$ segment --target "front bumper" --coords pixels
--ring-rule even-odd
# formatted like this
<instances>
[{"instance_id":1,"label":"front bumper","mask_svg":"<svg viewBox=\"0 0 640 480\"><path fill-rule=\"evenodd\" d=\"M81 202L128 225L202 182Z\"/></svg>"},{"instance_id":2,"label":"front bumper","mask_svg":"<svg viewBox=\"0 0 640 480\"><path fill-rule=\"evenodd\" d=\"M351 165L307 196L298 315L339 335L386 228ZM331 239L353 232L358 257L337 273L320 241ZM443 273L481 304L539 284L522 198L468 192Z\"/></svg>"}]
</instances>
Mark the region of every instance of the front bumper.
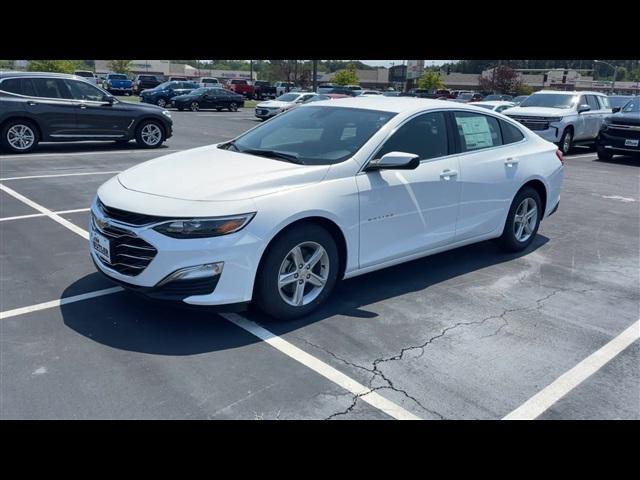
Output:
<instances>
[{"instance_id":1,"label":"front bumper","mask_svg":"<svg viewBox=\"0 0 640 480\"><path fill-rule=\"evenodd\" d=\"M606 129L601 130L597 141L597 148L600 150L610 151L622 154L633 154L640 155L640 130L625 131L610 127ZM638 145L636 146L628 145L629 141L637 141Z\"/></svg>"},{"instance_id":2,"label":"front bumper","mask_svg":"<svg viewBox=\"0 0 640 480\"><path fill-rule=\"evenodd\" d=\"M90 255L98 270L112 280L127 288L151 297L176 300L193 305L220 305L245 303L251 300L255 275L260 256L264 248L263 241L254 235L246 228L236 233L218 237L197 239L174 239L161 234L149 227L136 227L107 219L112 224L133 234L155 248L157 253L144 269L135 275L120 273L107 265L100 259L90 246ZM202 285L178 284L171 282L162 287L162 282L170 275L180 269L219 262L224 262L224 267L215 282L211 279L209 294L196 289L197 294L189 294L189 287L206 288ZM91 210L91 216L106 220L94 201ZM91 219L89 228L94 229Z\"/></svg>"},{"instance_id":3,"label":"front bumper","mask_svg":"<svg viewBox=\"0 0 640 480\"><path fill-rule=\"evenodd\" d=\"M258 118L265 119L273 117L282 112L282 109L272 109L260 108L256 107L255 110L255 116Z\"/></svg>"}]
</instances>

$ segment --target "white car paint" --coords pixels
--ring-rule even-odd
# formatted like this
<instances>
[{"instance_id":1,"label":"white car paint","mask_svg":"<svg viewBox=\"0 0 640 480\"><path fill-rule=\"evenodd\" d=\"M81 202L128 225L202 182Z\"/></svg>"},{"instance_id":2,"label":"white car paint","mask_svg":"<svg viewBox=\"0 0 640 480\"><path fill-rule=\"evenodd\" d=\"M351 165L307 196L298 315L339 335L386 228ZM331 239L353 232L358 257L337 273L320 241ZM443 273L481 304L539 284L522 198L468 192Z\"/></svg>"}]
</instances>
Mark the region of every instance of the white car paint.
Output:
<instances>
[{"instance_id":1,"label":"white car paint","mask_svg":"<svg viewBox=\"0 0 640 480\"><path fill-rule=\"evenodd\" d=\"M516 104L512 102L508 101L482 101L480 102L473 102L469 104L471 105L483 108L489 109L498 113L500 113L505 110L516 106Z\"/></svg>"},{"instance_id":2,"label":"white car paint","mask_svg":"<svg viewBox=\"0 0 640 480\"><path fill-rule=\"evenodd\" d=\"M263 119L269 118L303 103L318 94L311 92L288 92L273 100L270 100L257 104L255 108L255 113L256 117ZM283 101L278 99L285 95L291 96L292 100L290 101Z\"/></svg>"},{"instance_id":3,"label":"white car paint","mask_svg":"<svg viewBox=\"0 0 640 480\"><path fill-rule=\"evenodd\" d=\"M487 111L482 113L510 123L521 131L524 138L517 143L425 160L414 170L379 170L368 172L362 170L379 148L404 123L417 115L433 111L480 111L476 107L442 101L404 97L346 98L340 102L322 101L300 106L296 111L318 107L348 108L393 112L397 114L377 131L350 157L338 164L309 166L222 149L214 145L178 152L140 164L111 179L100 187L92 206L92 216L103 217L97 206L98 199L111 208L165 217L221 217L256 212L252 220L238 232L212 238L174 239L147 227L122 226L154 246L158 252L148 266L137 276L123 275L101 263L92 248L91 254L100 271L115 279L137 286L152 287L179 268L224 261L224 269L212 294L188 296L183 302L199 305L216 305L250 301L259 262L270 241L285 227L300 219L321 217L334 223L343 235L346 245L345 278L460 246L500 236L513 198L523 184L537 179L544 185L547 201L543 217L549 215L559 202L563 168L556 155L557 148L507 117ZM254 127L267 127L271 122Z\"/></svg>"}]
</instances>

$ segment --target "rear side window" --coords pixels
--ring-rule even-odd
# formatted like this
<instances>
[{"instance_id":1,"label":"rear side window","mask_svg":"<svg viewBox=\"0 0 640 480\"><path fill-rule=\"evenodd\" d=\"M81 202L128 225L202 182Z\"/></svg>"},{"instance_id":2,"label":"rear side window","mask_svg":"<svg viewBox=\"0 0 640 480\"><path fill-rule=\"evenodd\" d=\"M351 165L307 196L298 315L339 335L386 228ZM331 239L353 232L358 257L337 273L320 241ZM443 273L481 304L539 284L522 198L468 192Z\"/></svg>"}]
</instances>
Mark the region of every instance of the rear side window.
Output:
<instances>
[{"instance_id":1,"label":"rear side window","mask_svg":"<svg viewBox=\"0 0 640 480\"><path fill-rule=\"evenodd\" d=\"M421 160L435 158L448 155L448 143L445 118L443 112L434 112L424 114L410 120L399 128L385 144L375 157L380 158L384 155L390 152L396 151L417 154Z\"/></svg>"},{"instance_id":2,"label":"rear side window","mask_svg":"<svg viewBox=\"0 0 640 480\"><path fill-rule=\"evenodd\" d=\"M516 127L509 123L505 121L499 120L502 132L503 144L507 144L514 143L521 141L524 137L523 133Z\"/></svg>"},{"instance_id":3,"label":"rear side window","mask_svg":"<svg viewBox=\"0 0 640 480\"><path fill-rule=\"evenodd\" d=\"M473 151L502 145L502 140L498 120L493 117L476 113L468 112L454 112L462 152Z\"/></svg>"},{"instance_id":4,"label":"rear side window","mask_svg":"<svg viewBox=\"0 0 640 480\"><path fill-rule=\"evenodd\" d=\"M32 80L38 97L47 98L71 98L71 97L63 81L59 79L45 78L34 78Z\"/></svg>"},{"instance_id":5,"label":"rear side window","mask_svg":"<svg viewBox=\"0 0 640 480\"><path fill-rule=\"evenodd\" d=\"M3 81L0 85L0 90L12 93L28 96L36 96L35 90L31 79L27 78L16 78L14 79L8 79Z\"/></svg>"}]
</instances>

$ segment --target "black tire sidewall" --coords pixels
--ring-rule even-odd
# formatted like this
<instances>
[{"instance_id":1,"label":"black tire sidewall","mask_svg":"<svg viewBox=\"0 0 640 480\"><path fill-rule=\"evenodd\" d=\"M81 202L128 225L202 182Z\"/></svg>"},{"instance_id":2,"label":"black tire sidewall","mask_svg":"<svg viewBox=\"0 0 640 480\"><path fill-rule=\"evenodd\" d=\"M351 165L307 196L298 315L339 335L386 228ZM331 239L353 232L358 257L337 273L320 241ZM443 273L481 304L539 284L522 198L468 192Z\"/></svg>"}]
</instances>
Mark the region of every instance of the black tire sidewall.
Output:
<instances>
[{"instance_id":1,"label":"black tire sidewall","mask_svg":"<svg viewBox=\"0 0 640 480\"><path fill-rule=\"evenodd\" d=\"M273 241L265 252L256 279L255 295L257 304L264 312L277 319L288 320L308 314L325 301L331 293L337 281L339 265L338 250L335 242L331 234L319 225L308 224L286 231ZM281 264L287 254L297 245L309 241L313 241L323 246L329 257L329 275L324 289L316 299L307 305L299 307L294 307L286 303L281 297L278 289L277 280Z\"/></svg>"},{"instance_id":2,"label":"black tire sidewall","mask_svg":"<svg viewBox=\"0 0 640 480\"><path fill-rule=\"evenodd\" d=\"M166 139L166 131L164 127L160 122L153 120L143 120L136 129L135 137L137 144L143 148L151 149L160 147ZM155 145L149 145L144 142L142 138L141 132L145 125L150 123L155 124L160 128L161 132L161 140Z\"/></svg>"},{"instance_id":3,"label":"black tire sidewall","mask_svg":"<svg viewBox=\"0 0 640 480\"><path fill-rule=\"evenodd\" d=\"M513 252L521 251L527 248L536 236L544 213L542 210L542 202L539 194L533 187L525 187L518 192L511 204L507 217L503 233L500 238L502 246L505 250ZM523 200L528 197L533 198L536 203L538 215L536 225L533 232L527 240L523 242L518 241L513 230L516 210Z\"/></svg>"},{"instance_id":4,"label":"black tire sidewall","mask_svg":"<svg viewBox=\"0 0 640 480\"><path fill-rule=\"evenodd\" d=\"M570 128L566 128L561 137L559 147L563 154L564 155L565 155L569 153L572 147L573 141L573 133L571 129ZM566 151L563 150L564 143L567 135L571 135L571 141Z\"/></svg>"},{"instance_id":5,"label":"black tire sidewall","mask_svg":"<svg viewBox=\"0 0 640 480\"><path fill-rule=\"evenodd\" d=\"M18 154L27 153L32 152L38 145L40 140L40 136L37 128L33 122L26 120L14 120L6 123L2 128L0 132L0 146L10 152ZM33 131L34 135L34 141L30 148L24 150L20 150L16 149L10 145L7 139L7 134L9 129L16 125L24 125L29 127Z\"/></svg>"}]
</instances>

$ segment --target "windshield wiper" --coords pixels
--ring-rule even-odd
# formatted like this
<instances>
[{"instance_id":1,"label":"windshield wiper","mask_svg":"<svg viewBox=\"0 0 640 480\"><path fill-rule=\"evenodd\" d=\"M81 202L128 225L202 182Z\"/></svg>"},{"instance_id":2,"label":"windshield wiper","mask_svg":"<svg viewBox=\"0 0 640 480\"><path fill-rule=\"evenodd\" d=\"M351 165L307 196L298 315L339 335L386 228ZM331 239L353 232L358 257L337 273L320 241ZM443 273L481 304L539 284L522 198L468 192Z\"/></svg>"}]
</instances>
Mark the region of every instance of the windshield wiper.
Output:
<instances>
[{"instance_id":1,"label":"windshield wiper","mask_svg":"<svg viewBox=\"0 0 640 480\"><path fill-rule=\"evenodd\" d=\"M239 152L240 151L236 145L235 144L235 140L231 140L231 141L218 145L218 148L222 149L226 149L228 150L232 147L237 151Z\"/></svg>"},{"instance_id":2,"label":"windshield wiper","mask_svg":"<svg viewBox=\"0 0 640 480\"><path fill-rule=\"evenodd\" d=\"M305 164L300 159L298 154L284 152L275 150L261 149L246 149L241 151L241 153L244 153L261 156L277 158L283 159L297 164Z\"/></svg>"}]
</instances>

